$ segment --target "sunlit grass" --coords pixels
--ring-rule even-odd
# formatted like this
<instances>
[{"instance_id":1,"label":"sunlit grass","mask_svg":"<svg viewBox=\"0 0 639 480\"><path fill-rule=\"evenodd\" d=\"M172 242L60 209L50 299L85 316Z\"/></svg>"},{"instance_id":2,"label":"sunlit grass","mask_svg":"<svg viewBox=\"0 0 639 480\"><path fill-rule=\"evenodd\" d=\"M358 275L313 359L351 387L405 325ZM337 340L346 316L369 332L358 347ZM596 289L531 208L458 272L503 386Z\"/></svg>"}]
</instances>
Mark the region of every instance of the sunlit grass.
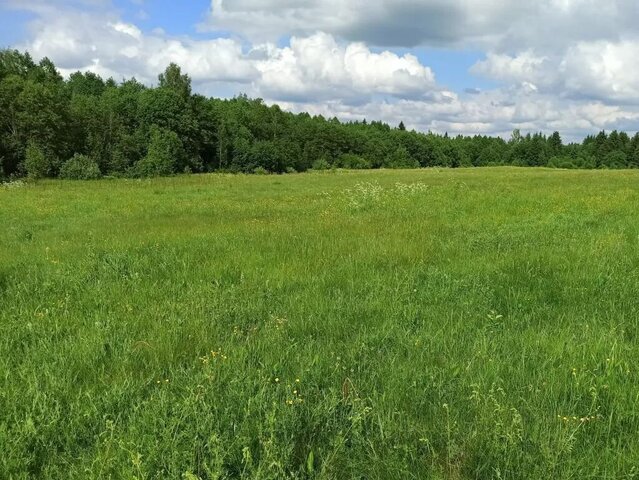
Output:
<instances>
[{"instance_id":1,"label":"sunlit grass","mask_svg":"<svg viewBox=\"0 0 639 480\"><path fill-rule=\"evenodd\" d=\"M334 172L278 176L199 175L141 181L43 182L0 189L0 478L443 478L631 478L639 473L638 401L639 173L486 168L477 170Z\"/></svg>"}]
</instances>

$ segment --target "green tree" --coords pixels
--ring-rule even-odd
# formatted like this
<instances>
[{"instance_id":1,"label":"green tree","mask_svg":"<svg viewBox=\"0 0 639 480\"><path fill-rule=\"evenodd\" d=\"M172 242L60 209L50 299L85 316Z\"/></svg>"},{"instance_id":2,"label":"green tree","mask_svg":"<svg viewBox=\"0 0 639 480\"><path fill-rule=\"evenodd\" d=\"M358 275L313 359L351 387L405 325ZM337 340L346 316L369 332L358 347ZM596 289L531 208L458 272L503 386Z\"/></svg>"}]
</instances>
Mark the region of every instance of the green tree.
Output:
<instances>
[{"instance_id":1,"label":"green tree","mask_svg":"<svg viewBox=\"0 0 639 480\"><path fill-rule=\"evenodd\" d=\"M603 165L605 161L605 157L610 153L610 145L608 141L608 137L605 131L601 131L594 139L593 144L593 153L596 159L597 167L599 167Z\"/></svg>"},{"instance_id":2,"label":"green tree","mask_svg":"<svg viewBox=\"0 0 639 480\"><path fill-rule=\"evenodd\" d=\"M394 168L398 169L403 168L419 168L419 163L415 159L411 157L408 151L404 146L400 146L390 155L387 158L384 164L385 168Z\"/></svg>"},{"instance_id":3,"label":"green tree","mask_svg":"<svg viewBox=\"0 0 639 480\"><path fill-rule=\"evenodd\" d=\"M0 154L3 158L3 165L4 175L8 176L17 173L20 166L24 160L27 135L20 120L20 108L16 100L20 95L24 88L25 80L16 74L12 74L0 80Z\"/></svg>"},{"instance_id":4,"label":"green tree","mask_svg":"<svg viewBox=\"0 0 639 480\"><path fill-rule=\"evenodd\" d=\"M39 63L37 68L33 70L33 74L32 79L39 82L45 83L49 83L62 84L63 79L59 72L52 61L49 58L45 57Z\"/></svg>"},{"instance_id":5,"label":"green tree","mask_svg":"<svg viewBox=\"0 0 639 480\"><path fill-rule=\"evenodd\" d=\"M81 162L68 160L61 166L59 159L67 159L77 152L91 159L90 171L97 165L102 175L146 175L223 170L250 172L259 169L276 172L303 171L314 166L358 168L387 166L395 168L440 166L445 167L492 165L552 166L571 165L580 168L603 168L639 167L639 134L631 138L625 133L616 131L587 136L581 144L573 143L564 145L559 131L548 137L540 133L523 135L515 129L509 141L483 136L468 137L407 131L403 120L395 129L381 121L343 122L338 119L286 112L276 105L268 105L261 99L250 99L244 94L228 100L206 98L192 93L191 79L177 64L170 64L158 78L158 88L147 88L133 78L118 84L112 78L104 82L97 74L76 72L65 81L49 58L35 63L30 55L13 50L0 50L0 175L25 174L27 162L32 172L46 171L46 175L67 175ZM45 162L35 153L34 148L41 152ZM47 164L44 170L34 166ZM30 160L26 162L28 145Z\"/></svg>"},{"instance_id":6,"label":"green tree","mask_svg":"<svg viewBox=\"0 0 639 480\"><path fill-rule=\"evenodd\" d=\"M10 75L15 75L26 79L30 72L34 70L36 66L28 52L22 53L16 50L7 50L0 50L0 79Z\"/></svg>"},{"instance_id":7,"label":"green tree","mask_svg":"<svg viewBox=\"0 0 639 480\"><path fill-rule=\"evenodd\" d=\"M94 97L98 97L103 94L104 90L106 89L106 85L100 76L92 72L88 72L84 73L80 72L75 72L70 75L66 85L71 95L84 95Z\"/></svg>"},{"instance_id":8,"label":"green tree","mask_svg":"<svg viewBox=\"0 0 639 480\"><path fill-rule=\"evenodd\" d=\"M371 163L363 157L353 154L347 153L340 156L337 163L340 168L351 169L367 169L371 168Z\"/></svg>"},{"instance_id":9,"label":"green tree","mask_svg":"<svg viewBox=\"0 0 639 480\"><path fill-rule=\"evenodd\" d=\"M177 94L184 100L188 100L191 95L191 78L186 74L182 74L181 68L176 63L172 63L166 68L164 73L160 74L158 78L159 82L159 87L169 89L173 91Z\"/></svg>"},{"instance_id":10,"label":"green tree","mask_svg":"<svg viewBox=\"0 0 639 480\"><path fill-rule=\"evenodd\" d=\"M509 141L510 144L515 144L520 143L523 139L523 138L519 129L514 129L512 132L511 137Z\"/></svg>"},{"instance_id":11,"label":"green tree","mask_svg":"<svg viewBox=\"0 0 639 480\"><path fill-rule=\"evenodd\" d=\"M600 165L601 168L616 169L621 169L626 167L628 163L628 159L626 154L620 150L614 150L607 154L603 159Z\"/></svg>"},{"instance_id":12,"label":"green tree","mask_svg":"<svg viewBox=\"0 0 639 480\"><path fill-rule=\"evenodd\" d=\"M38 179L46 177L51 173L51 163L47 158L43 150L34 143L29 143L26 149L24 165L24 169L27 176L32 179Z\"/></svg>"},{"instance_id":13,"label":"green tree","mask_svg":"<svg viewBox=\"0 0 639 480\"><path fill-rule=\"evenodd\" d=\"M559 132L555 131L548 139L548 152L549 156L553 157L560 156L562 152L563 144L562 139Z\"/></svg>"},{"instance_id":14,"label":"green tree","mask_svg":"<svg viewBox=\"0 0 639 480\"><path fill-rule=\"evenodd\" d=\"M279 173L284 173L289 165L289 160L284 150L278 147L278 143L271 141L258 141L251 147L248 160L250 167L250 171L260 168L270 172Z\"/></svg>"},{"instance_id":15,"label":"green tree","mask_svg":"<svg viewBox=\"0 0 639 480\"><path fill-rule=\"evenodd\" d=\"M179 138L175 132L154 126L151 130L148 151L145 157L140 160L135 164L133 173L137 176L143 177L164 176L170 175L175 173L184 156L183 146Z\"/></svg>"},{"instance_id":16,"label":"green tree","mask_svg":"<svg viewBox=\"0 0 639 480\"><path fill-rule=\"evenodd\" d=\"M138 117L140 125L150 128L153 125L166 129L171 130L177 133L185 129L184 122L190 121L186 118L187 112L187 103L177 92L172 89L164 88L158 89L148 89L141 92L138 97Z\"/></svg>"}]
</instances>

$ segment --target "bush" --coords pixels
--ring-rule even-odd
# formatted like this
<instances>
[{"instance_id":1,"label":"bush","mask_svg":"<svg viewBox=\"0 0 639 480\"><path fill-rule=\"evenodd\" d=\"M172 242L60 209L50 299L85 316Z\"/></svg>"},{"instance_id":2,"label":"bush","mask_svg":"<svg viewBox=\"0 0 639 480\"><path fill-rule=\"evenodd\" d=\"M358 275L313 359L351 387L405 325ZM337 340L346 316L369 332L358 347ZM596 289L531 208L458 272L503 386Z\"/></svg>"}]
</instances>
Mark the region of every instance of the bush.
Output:
<instances>
[{"instance_id":1,"label":"bush","mask_svg":"<svg viewBox=\"0 0 639 480\"><path fill-rule=\"evenodd\" d=\"M62 166L59 174L60 178L71 180L88 180L100 178L101 174L98 164L88 156L79 154L75 154L72 158L65 162Z\"/></svg>"},{"instance_id":2,"label":"bush","mask_svg":"<svg viewBox=\"0 0 639 480\"><path fill-rule=\"evenodd\" d=\"M551 168L572 169L592 169L596 168L596 161L594 157L582 156L578 156L574 157L570 156L555 156L549 159L547 166Z\"/></svg>"},{"instance_id":3,"label":"bush","mask_svg":"<svg viewBox=\"0 0 639 480\"><path fill-rule=\"evenodd\" d=\"M24 164L25 172L29 178L36 179L45 177L49 175L51 170L51 163L47 158L43 151L39 147L31 143L26 148Z\"/></svg>"},{"instance_id":4,"label":"bush","mask_svg":"<svg viewBox=\"0 0 639 480\"><path fill-rule=\"evenodd\" d=\"M268 175L270 172L263 167L259 166L253 170L253 171L254 174L259 175Z\"/></svg>"},{"instance_id":5,"label":"bush","mask_svg":"<svg viewBox=\"0 0 639 480\"><path fill-rule=\"evenodd\" d=\"M420 166L418 161L411 157L409 153L405 148L400 146L397 150L387 157L384 163L384 167L389 168L401 169L402 168L417 168Z\"/></svg>"},{"instance_id":6,"label":"bush","mask_svg":"<svg viewBox=\"0 0 639 480\"><path fill-rule=\"evenodd\" d=\"M312 165L312 169L315 170L327 170L331 168L331 166L327 160L323 157L322 158L315 160Z\"/></svg>"},{"instance_id":7,"label":"bush","mask_svg":"<svg viewBox=\"0 0 639 480\"><path fill-rule=\"evenodd\" d=\"M576 164L579 168L592 169L596 168L597 164L596 159L594 156L590 156L586 155L587 156L579 156L576 160Z\"/></svg>"},{"instance_id":8,"label":"bush","mask_svg":"<svg viewBox=\"0 0 639 480\"><path fill-rule=\"evenodd\" d=\"M602 163L601 168L618 169L622 169L627 167L628 163L627 155L623 152L618 150L608 153L604 158Z\"/></svg>"},{"instance_id":9,"label":"bush","mask_svg":"<svg viewBox=\"0 0 639 480\"><path fill-rule=\"evenodd\" d=\"M108 164L107 169L107 175L121 175L125 173L130 166L129 160L125 154L120 148L116 147L111 154Z\"/></svg>"},{"instance_id":10,"label":"bush","mask_svg":"<svg viewBox=\"0 0 639 480\"><path fill-rule=\"evenodd\" d=\"M339 157L338 162L339 167L347 169L370 169L372 166L370 162L364 158L360 156L352 154L344 154Z\"/></svg>"},{"instance_id":11,"label":"bush","mask_svg":"<svg viewBox=\"0 0 639 480\"><path fill-rule=\"evenodd\" d=\"M547 166L551 168L572 169L577 168L570 157L562 157L556 156L551 158L548 162Z\"/></svg>"},{"instance_id":12,"label":"bush","mask_svg":"<svg viewBox=\"0 0 639 480\"><path fill-rule=\"evenodd\" d=\"M256 141L251 147L248 154L248 161L254 171L259 168L261 168L269 172L278 173L285 173L287 165L290 167L291 159L287 158L287 153L283 145L277 142L267 141Z\"/></svg>"},{"instance_id":13,"label":"bush","mask_svg":"<svg viewBox=\"0 0 639 480\"><path fill-rule=\"evenodd\" d=\"M182 143L175 132L168 130L155 127L151 131L150 140L146 156L137 162L134 166L132 172L134 176L144 177L165 176L174 174L178 165L185 156Z\"/></svg>"}]
</instances>

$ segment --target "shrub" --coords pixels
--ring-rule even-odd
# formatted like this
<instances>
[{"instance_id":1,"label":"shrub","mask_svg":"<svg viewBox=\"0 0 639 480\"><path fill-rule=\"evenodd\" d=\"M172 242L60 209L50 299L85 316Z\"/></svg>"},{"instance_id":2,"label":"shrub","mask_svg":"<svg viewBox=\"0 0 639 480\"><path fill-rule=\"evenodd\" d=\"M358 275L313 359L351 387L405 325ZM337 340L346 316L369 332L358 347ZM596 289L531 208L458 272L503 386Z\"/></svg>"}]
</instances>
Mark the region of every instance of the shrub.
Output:
<instances>
[{"instance_id":1,"label":"shrub","mask_svg":"<svg viewBox=\"0 0 639 480\"><path fill-rule=\"evenodd\" d=\"M111 156L108 163L107 172L108 175L116 175L125 173L130 166L129 160L125 154L120 148L116 147L111 154Z\"/></svg>"},{"instance_id":2,"label":"shrub","mask_svg":"<svg viewBox=\"0 0 639 480\"><path fill-rule=\"evenodd\" d=\"M269 173L269 171L263 167L261 166L257 166L253 171L254 174L261 175L268 175Z\"/></svg>"},{"instance_id":3,"label":"shrub","mask_svg":"<svg viewBox=\"0 0 639 480\"><path fill-rule=\"evenodd\" d=\"M596 163L596 158L593 156L584 155L586 156L581 156L577 158L576 162L578 167L581 168L592 169L596 168L597 162Z\"/></svg>"},{"instance_id":4,"label":"shrub","mask_svg":"<svg viewBox=\"0 0 639 480\"><path fill-rule=\"evenodd\" d=\"M618 150L608 153L604 158L602 163L601 168L618 169L622 169L627 167L628 162L627 155L623 152Z\"/></svg>"},{"instance_id":5,"label":"shrub","mask_svg":"<svg viewBox=\"0 0 639 480\"><path fill-rule=\"evenodd\" d=\"M45 177L49 175L51 170L51 163L47 158L43 151L39 147L32 143L30 143L26 148L24 164L25 172L29 178L36 179Z\"/></svg>"},{"instance_id":6,"label":"shrub","mask_svg":"<svg viewBox=\"0 0 639 480\"><path fill-rule=\"evenodd\" d=\"M100 178L101 174L98 164L88 156L79 154L75 154L72 158L65 162L62 166L59 174L60 178L72 180L88 180Z\"/></svg>"},{"instance_id":7,"label":"shrub","mask_svg":"<svg viewBox=\"0 0 639 480\"><path fill-rule=\"evenodd\" d=\"M404 147L400 146L397 150L388 156L384 162L384 166L388 168L393 168L397 169L404 168L417 168L421 165L415 159L411 157L408 151Z\"/></svg>"},{"instance_id":8,"label":"shrub","mask_svg":"<svg viewBox=\"0 0 639 480\"><path fill-rule=\"evenodd\" d=\"M370 162L366 159L360 156L352 154L344 154L339 157L338 164L341 168L352 169L370 169L372 166Z\"/></svg>"},{"instance_id":9,"label":"shrub","mask_svg":"<svg viewBox=\"0 0 639 480\"><path fill-rule=\"evenodd\" d=\"M457 166L461 168L473 167L472 160L470 157L467 153L460 149L461 150L458 150L457 162Z\"/></svg>"},{"instance_id":10,"label":"shrub","mask_svg":"<svg viewBox=\"0 0 639 480\"><path fill-rule=\"evenodd\" d=\"M576 168L576 166L570 157L562 157L556 156L551 158L548 162L547 166L551 168L571 169Z\"/></svg>"},{"instance_id":11,"label":"shrub","mask_svg":"<svg viewBox=\"0 0 639 480\"><path fill-rule=\"evenodd\" d=\"M327 170L331 168L330 164L329 163L326 159L327 158L322 157L314 161L312 165L312 169L315 170Z\"/></svg>"},{"instance_id":12,"label":"shrub","mask_svg":"<svg viewBox=\"0 0 639 480\"><path fill-rule=\"evenodd\" d=\"M277 142L267 141L256 141L251 147L248 155L249 161L249 165L253 166L253 171L260 167L269 172L282 173L286 171L286 167L290 165L291 159L287 158L287 153L284 145Z\"/></svg>"},{"instance_id":13,"label":"shrub","mask_svg":"<svg viewBox=\"0 0 639 480\"><path fill-rule=\"evenodd\" d=\"M155 127L151 131L150 140L146 156L140 160L134 165L133 172L134 176L144 177L163 176L174 174L178 165L185 156L182 143L175 132L168 130Z\"/></svg>"}]
</instances>

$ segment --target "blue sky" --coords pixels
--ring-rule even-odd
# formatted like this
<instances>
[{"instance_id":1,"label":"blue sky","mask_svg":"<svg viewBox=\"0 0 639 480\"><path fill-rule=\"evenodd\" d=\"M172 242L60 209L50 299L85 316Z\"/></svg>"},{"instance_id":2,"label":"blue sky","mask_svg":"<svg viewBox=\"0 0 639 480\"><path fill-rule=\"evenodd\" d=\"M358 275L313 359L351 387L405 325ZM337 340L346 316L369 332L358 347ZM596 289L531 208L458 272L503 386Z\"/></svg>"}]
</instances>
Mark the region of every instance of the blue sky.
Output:
<instances>
[{"instance_id":1,"label":"blue sky","mask_svg":"<svg viewBox=\"0 0 639 480\"><path fill-rule=\"evenodd\" d=\"M515 127L525 131L560 131L571 140L600 129L639 128L639 60L635 53L639 47L639 6L635 0L610 0L604 9L590 0L540 0L532 4L511 0L427 0L305 0L200 0L181 2L163 0L0 0L0 45L29 50L36 59L49 56L66 76L74 70L91 71L120 80L133 76L151 85L167 63L176 62L192 76L196 90L209 95L230 96L243 92L290 109L351 119L379 119L394 123L402 120L412 128L455 133L508 135Z\"/></svg>"},{"instance_id":2,"label":"blue sky","mask_svg":"<svg viewBox=\"0 0 639 480\"><path fill-rule=\"evenodd\" d=\"M154 0L143 2L133 2L126 0L117 0L113 2L116 8L122 12L123 19L129 22L137 24L143 31L149 32L156 28L161 28L169 34L176 35L198 35L197 25L206 21L207 14L210 8L210 2L203 0L191 0L182 2L176 7L177 2L170 0Z\"/></svg>"},{"instance_id":3,"label":"blue sky","mask_svg":"<svg viewBox=\"0 0 639 480\"><path fill-rule=\"evenodd\" d=\"M169 0L134 1L128 0L115 0L110 4L114 11L118 12L123 20L135 25L147 34L159 28L169 35L186 36L199 39L229 37L233 33L222 31L202 31L201 25L205 23L212 6L208 0L193 0L183 3L176 9L176 2ZM423 48L395 48L389 49L401 55L408 53L414 54L422 63L427 64L433 69L439 81L450 88L461 92L470 88L485 89L495 87L495 82L469 73L470 67L483 57L482 52L463 49ZM2 28L0 32L0 44L6 46L16 45L28 38L28 23L38 16L28 10L6 7L2 13ZM284 36L276 41L281 46L286 44L289 37ZM380 51L385 50L378 47L372 51Z\"/></svg>"},{"instance_id":4,"label":"blue sky","mask_svg":"<svg viewBox=\"0 0 639 480\"><path fill-rule=\"evenodd\" d=\"M470 68L485 57L483 53L479 51L452 49L434 48L418 48L414 49L394 49L395 51L403 53L414 53L422 63L430 66L433 70L439 82L448 87L456 91L461 92L467 89L477 89L484 90L494 88L497 84L497 82L470 73Z\"/></svg>"},{"instance_id":5,"label":"blue sky","mask_svg":"<svg viewBox=\"0 0 639 480\"><path fill-rule=\"evenodd\" d=\"M28 11L22 11L10 10L5 6L0 5L0 44L4 47L10 47L22 41L28 37L27 26L28 22L36 16Z\"/></svg>"}]
</instances>

